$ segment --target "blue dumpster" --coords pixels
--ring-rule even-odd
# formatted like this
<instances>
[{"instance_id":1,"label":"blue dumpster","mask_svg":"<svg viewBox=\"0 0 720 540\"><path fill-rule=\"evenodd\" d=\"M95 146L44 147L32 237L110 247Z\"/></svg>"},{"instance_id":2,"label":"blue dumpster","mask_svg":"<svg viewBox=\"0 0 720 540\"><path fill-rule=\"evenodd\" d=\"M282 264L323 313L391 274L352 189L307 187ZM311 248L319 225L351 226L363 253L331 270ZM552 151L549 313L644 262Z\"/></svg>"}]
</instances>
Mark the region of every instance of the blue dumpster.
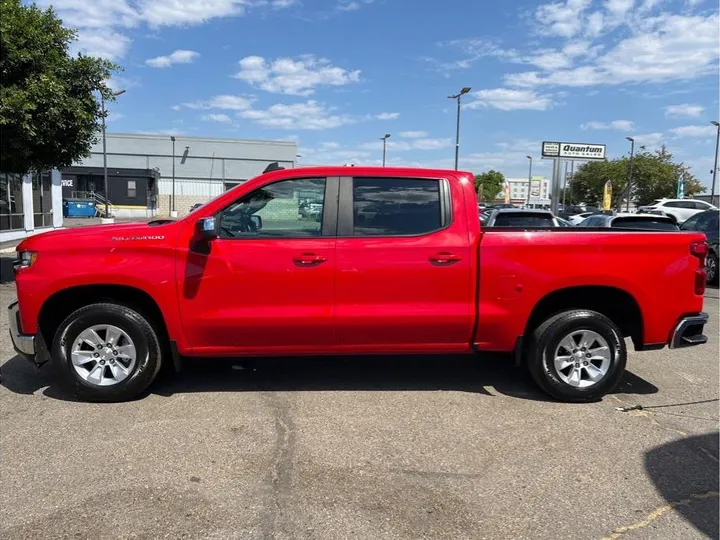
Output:
<instances>
[{"instance_id":1,"label":"blue dumpster","mask_svg":"<svg viewBox=\"0 0 720 540\"><path fill-rule=\"evenodd\" d=\"M63 202L63 213L64 217L94 217L96 214L95 200L91 199L65 199Z\"/></svg>"}]
</instances>

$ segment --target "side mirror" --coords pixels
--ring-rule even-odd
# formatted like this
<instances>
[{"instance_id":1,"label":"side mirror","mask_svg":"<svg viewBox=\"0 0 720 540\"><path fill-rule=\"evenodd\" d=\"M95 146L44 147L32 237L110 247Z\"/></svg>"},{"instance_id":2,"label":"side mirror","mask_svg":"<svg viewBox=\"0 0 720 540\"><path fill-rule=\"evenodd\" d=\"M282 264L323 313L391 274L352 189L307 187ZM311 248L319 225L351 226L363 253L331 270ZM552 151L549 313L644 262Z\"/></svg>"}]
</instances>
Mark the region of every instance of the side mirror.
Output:
<instances>
[{"instance_id":1,"label":"side mirror","mask_svg":"<svg viewBox=\"0 0 720 540\"><path fill-rule=\"evenodd\" d=\"M203 218L197 221L196 226L196 232L199 237L206 240L210 240L214 239L218 237L218 223L215 217L206 217L208 218Z\"/></svg>"},{"instance_id":2,"label":"side mirror","mask_svg":"<svg viewBox=\"0 0 720 540\"><path fill-rule=\"evenodd\" d=\"M258 231L262 229L262 217L254 214L250 216L251 221L253 224L256 231Z\"/></svg>"}]
</instances>

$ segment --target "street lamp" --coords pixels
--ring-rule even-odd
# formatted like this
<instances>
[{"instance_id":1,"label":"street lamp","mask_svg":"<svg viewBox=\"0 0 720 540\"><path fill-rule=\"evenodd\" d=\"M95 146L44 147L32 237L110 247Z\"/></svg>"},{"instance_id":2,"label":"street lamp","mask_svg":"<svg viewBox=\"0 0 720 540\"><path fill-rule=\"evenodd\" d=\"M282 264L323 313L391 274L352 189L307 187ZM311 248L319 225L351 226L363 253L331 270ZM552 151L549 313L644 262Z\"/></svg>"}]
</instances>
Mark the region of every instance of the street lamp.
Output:
<instances>
[{"instance_id":1,"label":"street lamp","mask_svg":"<svg viewBox=\"0 0 720 540\"><path fill-rule=\"evenodd\" d=\"M460 126L461 99L461 96L468 93L471 89L471 87L463 87L459 93L455 95L448 96L449 99L457 99L457 114L456 133L455 156L455 170L458 170L459 148Z\"/></svg>"},{"instance_id":2,"label":"street lamp","mask_svg":"<svg viewBox=\"0 0 720 540\"><path fill-rule=\"evenodd\" d=\"M100 89L101 106L102 128L103 154L103 167L104 189L105 202L104 215L105 219L109 218L109 197L108 186L107 163L106 134L105 104L103 92ZM120 96L127 91L123 89L111 93L113 97Z\"/></svg>"},{"instance_id":3,"label":"street lamp","mask_svg":"<svg viewBox=\"0 0 720 540\"><path fill-rule=\"evenodd\" d=\"M627 140L631 142L631 148L629 164L627 184L628 184L627 188L626 211L629 212L631 192L632 177L633 169L634 145L634 138L630 137L626 137Z\"/></svg>"},{"instance_id":4,"label":"street lamp","mask_svg":"<svg viewBox=\"0 0 720 540\"><path fill-rule=\"evenodd\" d=\"M532 174L532 156L526 156L526 157L529 161L528 183L527 195L526 200L526 206L529 207L530 201L531 186L532 180L531 182Z\"/></svg>"},{"instance_id":5,"label":"street lamp","mask_svg":"<svg viewBox=\"0 0 720 540\"><path fill-rule=\"evenodd\" d=\"M171 211L170 216L174 218L177 217L177 214L175 202L175 144L176 140L175 136L171 136L170 138L172 142L172 182Z\"/></svg>"},{"instance_id":6,"label":"street lamp","mask_svg":"<svg viewBox=\"0 0 720 540\"><path fill-rule=\"evenodd\" d=\"M715 192L716 181L718 162L718 149L720 145L720 123L717 121L711 121L711 124L717 128L715 154L713 166L713 172L711 190L711 196L710 203L714 205L715 204L714 200Z\"/></svg>"},{"instance_id":7,"label":"street lamp","mask_svg":"<svg viewBox=\"0 0 720 540\"><path fill-rule=\"evenodd\" d=\"M391 137L391 134L387 133L382 137L379 139L383 141L383 143L382 166L385 167L386 161L386 149L387 139Z\"/></svg>"}]
</instances>

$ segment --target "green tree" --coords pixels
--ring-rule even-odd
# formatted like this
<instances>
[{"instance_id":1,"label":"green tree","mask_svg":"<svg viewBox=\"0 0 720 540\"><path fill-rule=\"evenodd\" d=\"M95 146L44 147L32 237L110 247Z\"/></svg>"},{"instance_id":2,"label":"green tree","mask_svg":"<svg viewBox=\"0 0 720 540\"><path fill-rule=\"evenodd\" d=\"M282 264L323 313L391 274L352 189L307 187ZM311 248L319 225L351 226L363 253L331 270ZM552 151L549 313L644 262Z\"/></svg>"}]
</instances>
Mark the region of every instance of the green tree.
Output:
<instances>
[{"instance_id":1,"label":"green tree","mask_svg":"<svg viewBox=\"0 0 720 540\"><path fill-rule=\"evenodd\" d=\"M681 162L675 163L672 155L664 146L654 152L640 152L634 156L633 163L631 194L631 201L638 205L644 205L660 198L675 198L678 178L682 177L685 182L685 196L692 196L706 190L691 173L689 168ZM602 205L604 184L609 179L612 183L613 208L620 209L626 199L629 164L628 156L609 161L588 162L577 169L568 189L569 199L576 203L581 202L595 206Z\"/></svg>"},{"instance_id":2,"label":"green tree","mask_svg":"<svg viewBox=\"0 0 720 540\"><path fill-rule=\"evenodd\" d=\"M88 155L100 129L101 109L93 91L101 91L107 100L112 100L112 94L106 83L113 71L120 69L107 60L80 55L73 57L69 55L69 46L76 38L75 31L62 27L62 22L50 8L42 10L34 5L23 5L20 0L0 0L0 72L2 79L0 87L0 171L18 173L67 166Z\"/></svg>"},{"instance_id":3,"label":"green tree","mask_svg":"<svg viewBox=\"0 0 720 540\"><path fill-rule=\"evenodd\" d=\"M474 181L475 188L480 200L485 201L493 201L502 190L505 179L503 174L494 170L493 170L476 175Z\"/></svg>"}]
</instances>

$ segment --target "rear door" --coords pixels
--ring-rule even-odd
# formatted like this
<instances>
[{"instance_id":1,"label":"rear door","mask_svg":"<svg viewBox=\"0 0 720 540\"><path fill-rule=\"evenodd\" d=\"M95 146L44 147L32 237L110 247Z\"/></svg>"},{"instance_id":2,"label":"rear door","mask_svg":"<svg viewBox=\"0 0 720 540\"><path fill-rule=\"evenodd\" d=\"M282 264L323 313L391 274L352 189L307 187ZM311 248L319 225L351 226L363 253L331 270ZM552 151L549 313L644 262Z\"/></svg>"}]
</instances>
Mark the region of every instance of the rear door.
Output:
<instances>
[{"instance_id":1,"label":"rear door","mask_svg":"<svg viewBox=\"0 0 720 540\"><path fill-rule=\"evenodd\" d=\"M466 350L471 336L474 313L471 250L463 194L460 185L443 178L411 178L390 176L344 178L340 179L336 281L336 318L338 343L342 350L363 351L383 350L392 351Z\"/></svg>"}]
</instances>

